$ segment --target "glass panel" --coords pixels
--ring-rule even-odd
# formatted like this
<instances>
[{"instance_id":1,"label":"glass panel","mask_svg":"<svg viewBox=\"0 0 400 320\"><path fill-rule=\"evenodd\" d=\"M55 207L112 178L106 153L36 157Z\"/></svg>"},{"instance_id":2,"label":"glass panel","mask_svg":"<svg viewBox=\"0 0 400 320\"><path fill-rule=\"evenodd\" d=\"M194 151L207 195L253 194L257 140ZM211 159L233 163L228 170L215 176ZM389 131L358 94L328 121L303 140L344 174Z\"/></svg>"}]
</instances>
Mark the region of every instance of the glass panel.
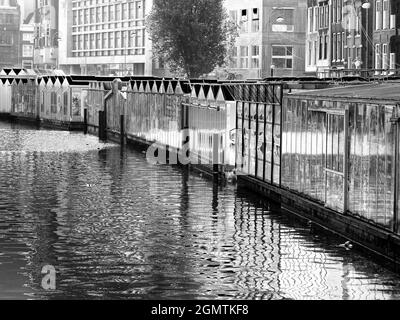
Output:
<instances>
[{"instance_id":1,"label":"glass panel","mask_svg":"<svg viewBox=\"0 0 400 320\"><path fill-rule=\"evenodd\" d=\"M348 202L349 200L348 207L349 211L353 211L353 208L355 200L355 191L356 193L355 184L355 174L356 166L355 168L356 162L355 164L357 158L356 153L356 109L354 104L351 104L349 108L349 142L350 146L349 161L349 187Z\"/></svg>"},{"instance_id":2,"label":"glass panel","mask_svg":"<svg viewBox=\"0 0 400 320\"><path fill-rule=\"evenodd\" d=\"M288 127L289 123L288 118L288 113L290 113L290 109L289 104L292 101L289 99L285 99L284 106L282 110L282 117L283 121L282 128L282 179L282 185L287 187L288 185L290 171L289 154L289 149L288 151L290 141L288 135Z\"/></svg>"},{"instance_id":3,"label":"glass panel","mask_svg":"<svg viewBox=\"0 0 400 320\"><path fill-rule=\"evenodd\" d=\"M363 204L363 214L366 218L370 219L370 208L371 202L370 195L371 197L370 190L370 173L371 160L370 145L370 127L371 107L366 105L364 106L363 123L363 155L362 170L363 184L362 186L364 195Z\"/></svg>"},{"instance_id":4,"label":"glass panel","mask_svg":"<svg viewBox=\"0 0 400 320\"><path fill-rule=\"evenodd\" d=\"M394 172L394 145L395 141L394 132L395 134L394 126L390 120L393 116L393 112L394 108L391 106L385 106L385 129L384 133L385 139L385 178L385 202L386 220L386 224L392 231L394 226L394 178L393 180Z\"/></svg>"},{"instance_id":5,"label":"glass panel","mask_svg":"<svg viewBox=\"0 0 400 320\"><path fill-rule=\"evenodd\" d=\"M377 106L376 111L377 111L376 134L376 195L377 193L376 202L377 207L376 212L376 222L384 226L386 222L385 197L385 188L384 181L385 161L384 150L385 146L384 131L385 115L384 110L384 106Z\"/></svg>"},{"instance_id":6,"label":"glass panel","mask_svg":"<svg viewBox=\"0 0 400 320\"><path fill-rule=\"evenodd\" d=\"M244 131L243 150L243 173L248 174L249 172L249 160L250 152L249 154L250 144L250 131L249 112L250 112L248 103L244 103L244 122L244 126L243 133Z\"/></svg>"},{"instance_id":7,"label":"glass panel","mask_svg":"<svg viewBox=\"0 0 400 320\"><path fill-rule=\"evenodd\" d=\"M273 106L269 104L267 105L266 106L266 121L270 123L272 123L274 118L273 117Z\"/></svg>"},{"instance_id":8,"label":"glass panel","mask_svg":"<svg viewBox=\"0 0 400 320\"><path fill-rule=\"evenodd\" d=\"M274 184L279 185L280 185L280 166L276 165L274 165L273 172L273 176L274 174L273 178Z\"/></svg>"},{"instance_id":9,"label":"glass panel","mask_svg":"<svg viewBox=\"0 0 400 320\"><path fill-rule=\"evenodd\" d=\"M297 104L295 100L292 103L291 113L290 120L290 138L291 136L290 143L290 187L295 190L296 180L297 179L296 172L296 165L297 167L296 158L296 145L297 117Z\"/></svg>"},{"instance_id":10,"label":"glass panel","mask_svg":"<svg viewBox=\"0 0 400 320\"><path fill-rule=\"evenodd\" d=\"M256 155L257 151L256 148L257 130L256 132L257 126L257 116L256 118L257 110L257 105L255 104L251 104L250 109L250 116L251 122L250 120L251 125L250 130L250 146L249 151L250 175L251 175L255 177L256 175Z\"/></svg>"},{"instance_id":11,"label":"glass panel","mask_svg":"<svg viewBox=\"0 0 400 320\"><path fill-rule=\"evenodd\" d=\"M333 117L330 115L328 115L327 132L327 149L326 153L327 159L327 168L329 169L333 169L333 161L332 157L333 143L332 139L333 127Z\"/></svg>"},{"instance_id":12,"label":"glass panel","mask_svg":"<svg viewBox=\"0 0 400 320\"><path fill-rule=\"evenodd\" d=\"M342 211L343 211L344 205L343 207L344 201L343 203L344 197L344 181L343 176L331 172L327 172L326 174L327 178L327 200L326 202L327 206L335 210Z\"/></svg>"},{"instance_id":13,"label":"glass panel","mask_svg":"<svg viewBox=\"0 0 400 320\"><path fill-rule=\"evenodd\" d=\"M332 124L331 129L331 135L330 139L332 142L332 147L331 160L332 166L329 168L335 171L339 171L338 168L338 136L339 138L338 131L338 126L339 120L337 115L331 115L332 122L330 123Z\"/></svg>"},{"instance_id":14,"label":"glass panel","mask_svg":"<svg viewBox=\"0 0 400 320\"><path fill-rule=\"evenodd\" d=\"M266 143L265 148L266 146L265 155L265 181L269 182L273 182L271 181L271 177L272 171L271 173L272 167L271 169L272 155L273 148L272 139L272 128L273 128L272 124L267 123L266 125L265 134Z\"/></svg>"},{"instance_id":15,"label":"glass panel","mask_svg":"<svg viewBox=\"0 0 400 320\"><path fill-rule=\"evenodd\" d=\"M241 171L242 169L242 163L243 159L242 157L243 149L243 145L242 141L243 137L243 117L242 119L243 113L243 106L241 102L237 102L237 123L238 129L237 127L236 147L236 159L237 169ZM193 112L189 112L190 118L192 113ZM191 142L192 140L192 136L190 140ZM196 108L191 108L194 109Z\"/></svg>"},{"instance_id":16,"label":"glass panel","mask_svg":"<svg viewBox=\"0 0 400 320\"><path fill-rule=\"evenodd\" d=\"M338 171L344 173L344 153L345 149L344 122L344 116L339 116L338 119L338 162L337 166Z\"/></svg>"},{"instance_id":17,"label":"glass panel","mask_svg":"<svg viewBox=\"0 0 400 320\"><path fill-rule=\"evenodd\" d=\"M306 188L305 189L306 184L306 180L307 176L306 167L307 157L306 159L307 147L307 101L302 101L301 104L301 124L300 157L300 165L299 169L300 177L300 187L299 191L305 194Z\"/></svg>"},{"instance_id":18,"label":"glass panel","mask_svg":"<svg viewBox=\"0 0 400 320\"><path fill-rule=\"evenodd\" d=\"M264 160L265 138L265 106L259 103L258 108L258 125L257 146L257 159L258 163L257 170L257 177L261 179L263 179L264 169Z\"/></svg>"},{"instance_id":19,"label":"glass panel","mask_svg":"<svg viewBox=\"0 0 400 320\"><path fill-rule=\"evenodd\" d=\"M275 124L281 124L281 106L279 105L275 105Z\"/></svg>"}]
</instances>

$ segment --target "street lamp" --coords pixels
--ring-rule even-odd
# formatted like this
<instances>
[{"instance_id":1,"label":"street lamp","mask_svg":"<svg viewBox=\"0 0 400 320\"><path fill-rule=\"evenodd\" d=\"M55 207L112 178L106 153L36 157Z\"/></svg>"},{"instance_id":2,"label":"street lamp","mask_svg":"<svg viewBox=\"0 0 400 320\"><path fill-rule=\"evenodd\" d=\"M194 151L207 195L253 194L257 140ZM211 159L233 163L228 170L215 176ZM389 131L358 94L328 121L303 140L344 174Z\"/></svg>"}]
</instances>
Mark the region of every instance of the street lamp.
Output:
<instances>
[{"instance_id":1,"label":"street lamp","mask_svg":"<svg viewBox=\"0 0 400 320\"><path fill-rule=\"evenodd\" d=\"M361 7L366 10L366 22L365 41L366 45L365 62L365 68L368 69L369 53L369 43L368 39L369 25L369 10L371 6L370 2L367 1L363 3Z\"/></svg>"},{"instance_id":2,"label":"street lamp","mask_svg":"<svg viewBox=\"0 0 400 320\"><path fill-rule=\"evenodd\" d=\"M369 10L371 7L369 0L356 0L353 4L356 14L356 18L359 23L360 23L362 29L362 16L360 16L361 10L362 9L366 10L366 28L364 32L365 38L365 59L364 63L365 69L368 69L369 53L369 41L368 37L369 27Z\"/></svg>"},{"instance_id":3,"label":"street lamp","mask_svg":"<svg viewBox=\"0 0 400 320\"><path fill-rule=\"evenodd\" d=\"M270 30L268 30L268 45L270 48L271 57L270 74L272 78L274 75L274 69L277 67L273 64L272 59L272 46L270 42L271 37L270 34L271 33L273 32L273 25L271 20L273 15L274 11L272 11L269 17L268 21L268 25L270 28ZM278 16L274 21L275 22L282 23L286 20L282 17Z\"/></svg>"},{"instance_id":4,"label":"street lamp","mask_svg":"<svg viewBox=\"0 0 400 320\"><path fill-rule=\"evenodd\" d=\"M277 67L273 64L271 64L270 69L271 78L272 77L274 77L274 69Z\"/></svg>"}]
</instances>

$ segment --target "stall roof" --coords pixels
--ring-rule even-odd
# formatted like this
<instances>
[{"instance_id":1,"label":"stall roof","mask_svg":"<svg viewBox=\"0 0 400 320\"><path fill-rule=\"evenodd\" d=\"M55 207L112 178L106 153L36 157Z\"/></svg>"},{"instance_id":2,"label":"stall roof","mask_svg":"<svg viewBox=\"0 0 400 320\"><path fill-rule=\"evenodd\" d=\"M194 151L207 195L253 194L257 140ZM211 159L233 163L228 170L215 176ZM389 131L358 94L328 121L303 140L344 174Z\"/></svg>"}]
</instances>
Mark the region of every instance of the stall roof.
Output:
<instances>
[{"instance_id":1,"label":"stall roof","mask_svg":"<svg viewBox=\"0 0 400 320\"><path fill-rule=\"evenodd\" d=\"M384 83L374 83L362 85L344 86L340 86L332 88L315 90L310 90L302 92L297 92L287 95L290 96L304 96L319 98L330 98L353 99L357 100L361 99L366 100L373 100L377 101L382 100L389 101L389 100L393 101L400 102L400 82L386 82Z\"/></svg>"}]
</instances>

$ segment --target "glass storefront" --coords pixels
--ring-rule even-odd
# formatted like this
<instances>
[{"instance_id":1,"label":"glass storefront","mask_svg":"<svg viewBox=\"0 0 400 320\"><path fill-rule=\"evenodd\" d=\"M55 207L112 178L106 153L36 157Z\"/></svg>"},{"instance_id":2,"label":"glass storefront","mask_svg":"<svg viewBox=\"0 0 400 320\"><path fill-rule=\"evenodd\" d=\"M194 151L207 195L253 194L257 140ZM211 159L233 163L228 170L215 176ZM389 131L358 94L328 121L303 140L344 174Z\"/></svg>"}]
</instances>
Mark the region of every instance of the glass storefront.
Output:
<instances>
[{"instance_id":1,"label":"glass storefront","mask_svg":"<svg viewBox=\"0 0 400 320\"><path fill-rule=\"evenodd\" d=\"M240 173L254 177L265 182L272 183L279 186L281 174L280 169L281 147L281 107L277 104L254 103L246 102L237 102L237 143L236 158L237 168Z\"/></svg>"},{"instance_id":2,"label":"glass storefront","mask_svg":"<svg viewBox=\"0 0 400 320\"><path fill-rule=\"evenodd\" d=\"M374 104L315 100L298 98L285 98L283 109L282 150L282 186L297 192L322 203L328 207L341 212L346 211L351 214L356 215L388 228L393 229L394 211L394 161L395 127L391 121L395 110L395 106Z\"/></svg>"}]
</instances>

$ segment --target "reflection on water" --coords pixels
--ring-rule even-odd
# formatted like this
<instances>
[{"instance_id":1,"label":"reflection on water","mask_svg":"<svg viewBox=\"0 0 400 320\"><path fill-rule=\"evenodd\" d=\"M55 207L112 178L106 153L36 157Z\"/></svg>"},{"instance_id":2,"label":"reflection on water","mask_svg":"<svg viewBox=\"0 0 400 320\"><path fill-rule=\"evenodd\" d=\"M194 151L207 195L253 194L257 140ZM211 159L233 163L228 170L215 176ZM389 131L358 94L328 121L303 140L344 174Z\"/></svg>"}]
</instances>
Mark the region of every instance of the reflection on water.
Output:
<instances>
[{"instance_id":1,"label":"reflection on water","mask_svg":"<svg viewBox=\"0 0 400 320\"><path fill-rule=\"evenodd\" d=\"M195 174L167 166L154 167L146 162L144 154L129 150L121 154L119 147L111 144L101 144L96 137L52 131L37 131L25 128L13 128L0 122L0 299L19 298L46 299L50 298L117 299L121 298L146 299L333 299L391 299L400 297L400 277L377 265L355 252L339 248L340 239L313 229L279 213L276 209L256 196L232 187L219 187ZM57 271L57 291L46 292L41 287L41 267L49 264L55 266Z\"/></svg>"}]
</instances>

